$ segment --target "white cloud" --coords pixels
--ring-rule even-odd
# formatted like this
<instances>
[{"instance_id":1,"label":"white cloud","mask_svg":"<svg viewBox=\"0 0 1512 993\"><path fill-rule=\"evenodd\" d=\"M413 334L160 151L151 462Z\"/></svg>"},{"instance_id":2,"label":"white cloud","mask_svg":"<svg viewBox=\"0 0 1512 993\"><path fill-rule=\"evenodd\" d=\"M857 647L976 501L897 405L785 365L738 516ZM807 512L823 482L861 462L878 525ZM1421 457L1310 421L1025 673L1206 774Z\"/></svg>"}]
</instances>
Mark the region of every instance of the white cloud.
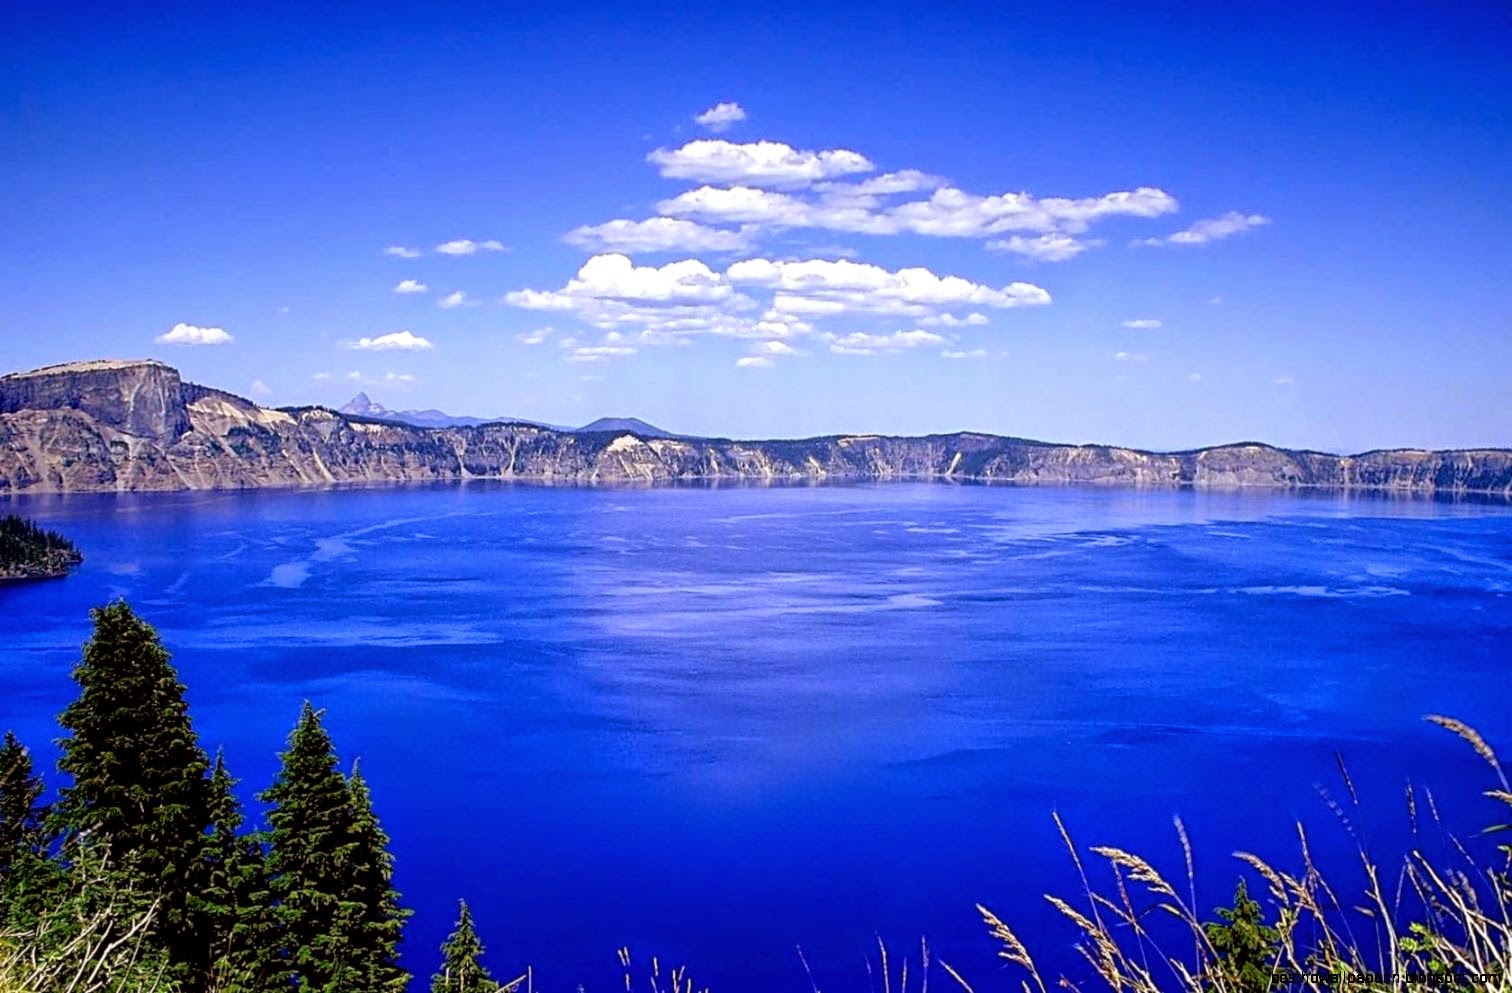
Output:
<instances>
[{"instance_id":1,"label":"white cloud","mask_svg":"<svg viewBox=\"0 0 1512 993\"><path fill-rule=\"evenodd\" d=\"M1286 387L1295 385L1295 378L1289 375L1283 375L1276 378L1272 381L1274 385Z\"/></svg>"},{"instance_id":2,"label":"white cloud","mask_svg":"<svg viewBox=\"0 0 1512 993\"><path fill-rule=\"evenodd\" d=\"M1142 362L1148 358L1145 354L1126 351L1118 351L1112 356L1116 361L1123 362Z\"/></svg>"},{"instance_id":3,"label":"white cloud","mask_svg":"<svg viewBox=\"0 0 1512 993\"><path fill-rule=\"evenodd\" d=\"M438 300L437 305L444 309L454 309L469 303L466 293L463 291L455 291Z\"/></svg>"},{"instance_id":4,"label":"white cloud","mask_svg":"<svg viewBox=\"0 0 1512 993\"><path fill-rule=\"evenodd\" d=\"M419 250L402 246L392 245L387 247L383 250L383 254L392 257L407 259L418 259L422 254Z\"/></svg>"},{"instance_id":5,"label":"white cloud","mask_svg":"<svg viewBox=\"0 0 1512 993\"><path fill-rule=\"evenodd\" d=\"M1244 214L1237 211L1230 211L1218 217L1200 220L1186 229L1161 238L1148 238L1136 240L1133 244L1141 246L1180 245L1200 245L1224 239L1270 223L1270 218L1257 214Z\"/></svg>"},{"instance_id":6,"label":"white cloud","mask_svg":"<svg viewBox=\"0 0 1512 993\"><path fill-rule=\"evenodd\" d=\"M1201 381L1203 377L1200 372L1194 372L1187 374L1186 378L1190 382L1196 383Z\"/></svg>"},{"instance_id":7,"label":"white cloud","mask_svg":"<svg viewBox=\"0 0 1512 993\"><path fill-rule=\"evenodd\" d=\"M434 250L438 253L451 256L469 256L481 252L501 252L505 250L505 246L500 242L492 239L478 242L468 239L458 239L438 245Z\"/></svg>"},{"instance_id":8,"label":"white cloud","mask_svg":"<svg viewBox=\"0 0 1512 993\"><path fill-rule=\"evenodd\" d=\"M644 252L741 252L750 246L747 232L716 229L687 220L668 217L658 217L639 221L618 219L591 226L580 226L563 237L565 243L585 250L627 253Z\"/></svg>"},{"instance_id":9,"label":"white cloud","mask_svg":"<svg viewBox=\"0 0 1512 993\"><path fill-rule=\"evenodd\" d=\"M599 346L579 346L572 349L567 361L574 362L600 362L620 357L632 355L637 352L637 348L623 345L601 345Z\"/></svg>"},{"instance_id":10,"label":"white cloud","mask_svg":"<svg viewBox=\"0 0 1512 993\"><path fill-rule=\"evenodd\" d=\"M989 323L989 318L984 314L973 312L962 318L949 313L945 313L934 317L923 318L920 323L926 326L961 327L970 326L983 326Z\"/></svg>"},{"instance_id":11,"label":"white cloud","mask_svg":"<svg viewBox=\"0 0 1512 993\"><path fill-rule=\"evenodd\" d=\"M249 387L249 393L254 397L265 397L275 392L261 379L254 379Z\"/></svg>"},{"instance_id":12,"label":"white cloud","mask_svg":"<svg viewBox=\"0 0 1512 993\"><path fill-rule=\"evenodd\" d=\"M393 288L393 292L397 294L417 294L427 292L428 286L414 279L403 279Z\"/></svg>"},{"instance_id":13,"label":"white cloud","mask_svg":"<svg viewBox=\"0 0 1512 993\"><path fill-rule=\"evenodd\" d=\"M1043 237L995 239L990 247L1048 261L1067 259L1102 242L1070 237L1085 231L1094 221L1113 216L1155 217L1177 210L1177 200L1163 190L1147 187L1090 198L1037 198L1025 192L980 197L952 187L936 188L929 198L882 207L878 194L863 193L868 184L823 184L819 199L807 199L795 194L755 188L760 184L748 179L744 184L698 187L657 203L657 211L665 215L698 218L711 223L747 223L779 228L814 228L878 235L909 233L928 236L983 238L1019 231L1033 232ZM925 181L923 174L895 173L875 178L877 182L905 176L882 188L895 189Z\"/></svg>"},{"instance_id":14,"label":"white cloud","mask_svg":"<svg viewBox=\"0 0 1512 993\"><path fill-rule=\"evenodd\" d=\"M388 372L383 378L382 382L388 384L407 384L415 381L415 377L412 374Z\"/></svg>"},{"instance_id":15,"label":"white cloud","mask_svg":"<svg viewBox=\"0 0 1512 993\"><path fill-rule=\"evenodd\" d=\"M749 355L737 358L735 363L736 367L743 368L769 368L773 366L773 360L768 357L757 355Z\"/></svg>"},{"instance_id":16,"label":"white cloud","mask_svg":"<svg viewBox=\"0 0 1512 993\"><path fill-rule=\"evenodd\" d=\"M354 340L341 342L340 346L348 349L377 351L394 350L428 350L434 346L429 340L406 329L373 337L364 337Z\"/></svg>"},{"instance_id":17,"label":"white cloud","mask_svg":"<svg viewBox=\"0 0 1512 993\"><path fill-rule=\"evenodd\" d=\"M1039 261L1052 262L1070 260L1089 248L1102 245L1103 241L1095 239L1080 240L1069 235L1057 233L1051 233L1032 237L1014 235L1006 239L990 240L986 245L987 250L1009 252Z\"/></svg>"},{"instance_id":18,"label":"white cloud","mask_svg":"<svg viewBox=\"0 0 1512 993\"><path fill-rule=\"evenodd\" d=\"M940 352L943 358L956 360L978 358L984 357L989 353L984 349L979 348L970 350L947 350Z\"/></svg>"},{"instance_id":19,"label":"white cloud","mask_svg":"<svg viewBox=\"0 0 1512 993\"><path fill-rule=\"evenodd\" d=\"M1049 304L1051 295L1040 287L1020 281L996 289L956 276L938 276L927 268L913 267L890 271L875 265L844 260L811 260L790 262L754 259L733 263L725 273L732 283L758 285L780 291L774 307L791 313L805 309L804 300L820 304L819 311L835 314L845 310L928 315L930 307L981 306L1003 308Z\"/></svg>"},{"instance_id":20,"label":"white cloud","mask_svg":"<svg viewBox=\"0 0 1512 993\"><path fill-rule=\"evenodd\" d=\"M553 329L549 327L544 327L520 333L515 336L516 340L522 344L534 346L543 343L548 337L554 333Z\"/></svg>"},{"instance_id":21,"label":"white cloud","mask_svg":"<svg viewBox=\"0 0 1512 993\"><path fill-rule=\"evenodd\" d=\"M1121 326L1128 329L1137 329L1141 330L1150 329L1156 329L1163 326L1163 322L1158 319L1133 319L1121 321Z\"/></svg>"},{"instance_id":22,"label":"white cloud","mask_svg":"<svg viewBox=\"0 0 1512 993\"><path fill-rule=\"evenodd\" d=\"M874 170L875 166L859 153L843 149L816 151L798 150L782 142L762 141L739 144L719 139L698 139L672 150L658 148L647 156L648 161L659 166L661 176L699 182L781 187L800 187L821 180Z\"/></svg>"},{"instance_id":23,"label":"white cloud","mask_svg":"<svg viewBox=\"0 0 1512 993\"><path fill-rule=\"evenodd\" d=\"M614 253L593 256L585 262L573 279L559 291L522 290L506 294L505 302L527 309L540 310L579 310L587 301L614 301L668 303L697 303L723 301L733 296L731 288L724 278L699 260L689 259L668 263L660 267L636 266L623 254Z\"/></svg>"},{"instance_id":24,"label":"white cloud","mask_svg":"<svg viewBox=\"0 0 1512 993\"><path fill-rule=\"evenodd\" d=\"M327 372L320 372L313 375L312 379L318 382L328 381L333 378L331 373Z\"/></svg>"},{"instance_id":25,"label":"white cloud","mask_svg":"<svg viewBox=\"0 0 1512 993\"><path fill-rule=\"evenodd\" d=\"M1220 305L1224 302L1221 296L1214 296L1207 301L1211 305Z\"/></svg>"},{"instance_id":26,"label":"white cloud","mask_svg":"<svg viewBox=\"0 0 1512 993\"><path fill-rule=\"evenodd\" d=\"M747 118L745 110L736 102L721 102L693 117L695 122L711 131L718 133L727 130L730 126Z\"/></svg>"},{"instance_id":27,"label":"white cloud","mask_svg":"<svg viewBox=\"0 0 1512 993\"><path fill-rule=\"evenodd\" d=\"M873 355L880 352L893 353L917 347L934 347L946 344L948 340L942 336L926 330L899 331L889 334L871 334L863 332L855 332L838 338L830 344L830 351L837 354L850 355Z\"/></svg>"},{"instance_id":28,"label":"white cloud","mask_svg":"<svg viewBox=\"0 0 1512 993\"><path fill-rule=\"evenodd\" d=\"M156 337L154 341L160 344L200 346L228 344L234 342L234 337L222 328L198 326L180 322L176 324L168 331Z\"/></svg>"},{"instance_id":29,"label":"white cloud","mask_svg":"<svg viewBox=\"0 0 1512 993\"><path fill-rule=\"evenodd\" d=\"M903 204L887 212L900 230L921 234L941 236L978 237L1013 231L1080 233L1096 220L1111 216L1156 217L1177 210L1178 204L1174 197L1159 188L1142 187L1132 191L1118 191L1094 198L1037 198L1027 193L1008 193L992 196L977 196L949 186L935 191L928 200Z\"/></svg>"}]
</instances>

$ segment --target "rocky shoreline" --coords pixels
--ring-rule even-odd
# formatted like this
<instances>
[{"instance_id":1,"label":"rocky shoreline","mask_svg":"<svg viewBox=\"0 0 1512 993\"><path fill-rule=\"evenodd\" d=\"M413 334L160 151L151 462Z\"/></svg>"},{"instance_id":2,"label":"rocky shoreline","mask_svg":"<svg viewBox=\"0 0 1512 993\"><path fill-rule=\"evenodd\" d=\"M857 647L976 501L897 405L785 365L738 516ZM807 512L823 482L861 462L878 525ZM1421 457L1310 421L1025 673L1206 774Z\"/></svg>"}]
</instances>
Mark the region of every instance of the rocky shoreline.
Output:
<instances>
[{"instance_id":1,"label":"rocky shoreline","mask_svg":"<svg viewBox=\"0 0 1512 993\"><path fill-rule=\"evenodd\" d=\"M1433 451L1403 449L1340 455L1245 443L1166 453L1100 445L1064 445L969 432L919 437L856 435L769 441L642 437L630 432L565 432L517 423L429 428L313 407L265 408L227 392L182 381L176 370L156 361L96 361L57 366L0 377L0 493L200 490L485 479L584 483L947 479L1021 484L1305 488L1512 496L1512 449Z\"/></svg>"}]
</instances>

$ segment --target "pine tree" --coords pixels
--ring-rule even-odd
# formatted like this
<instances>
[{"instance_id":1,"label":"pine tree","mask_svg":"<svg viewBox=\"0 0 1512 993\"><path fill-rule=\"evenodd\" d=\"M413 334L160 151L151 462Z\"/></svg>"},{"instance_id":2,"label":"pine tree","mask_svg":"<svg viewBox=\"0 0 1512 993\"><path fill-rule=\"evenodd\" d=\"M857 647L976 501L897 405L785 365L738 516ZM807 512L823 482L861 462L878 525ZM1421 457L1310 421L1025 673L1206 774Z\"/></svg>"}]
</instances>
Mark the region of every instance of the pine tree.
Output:
<instances>
[{"instance_id":1,"label":"pine tree","mask_svg":"<svg viewBox=\"0 0 1512 993\"><path fill-rule=\"evenodd\" d=\"M45 788L40 778L34 774L30 754L11 731L7 731L0 747L0 924L7 916L13 924L27 924L41 909L57 880L57 869L48 859L48 838L44 823L45 810L40 801Z\"/></svg>"},{"instance_id":2,"label":"pine tree","mask_svg":"<svg viewBox=\"0 0 1512 993\"><path fill-rule=\"evenodd\" d=\"M217 753L210 780L212 826L205 847L206 881L197 906L206 939L208 959L204 967L211 988L232 993L270 989L274 984L260 949L277 940L272 918L271 896L266 885L263 844L257 834L238 834L244 818L234 792L235 782L226 767L222 755Z\"/></svg>"},{"instance_id":3,"label":"pine tree","mask_svg":"<svg viewBox=\"0 0 1512 993\"><path fill-rule=\"evenodd\" d=\"M386 841L373 818L364 783L354 788L340 772L330 738L322 726L319 713L307 702L282 757L281 771L261 799L269 805L270 843L268 874L282 946L281 971L301 989L319 993L370 993L403 989L404 975L393 961L402 916L390 883Z\"/></svg>"},{"instance_id":4,"label":"pine tree","mask_svg":"<svg viewBox=\"0 0 1512 993\"><path fill-rule=\"evenodd\" d=\"M441 946L443 960L440 970L432 976L430 993L496 993L501 989L480 961L484 948L476 932L468 906L464 899L460 904L459 917L453 931Z\"/></svg>"},{"instance_id":5,"label":"pine tree","mask_svg":"<svg viewBox=\"0 0 1512 993\"><path fill-rule=\"evenodd\" d=\"M201 884L199 864L209 820L208 762L191 725L183 686L153 628L138 618L123 601L92 610L94 632L72 674L82 689L79 697L64 710L59 721L72 736L62 739L60 769L71 778L53 812L53 821L70 846L87 845L108 864L113 885L144 903L158 901L155 933L178 967L194 966L204 959L203 939L190 912L193 894Z\"/></svg>"},{"instance_id":6,"label":"pine tree","mask_svg":"<svg viewBox=\"0 0 1512 993\"><path fill-rule=\"evenodd\" d=\"M1281 955L1281 936L1278 930L1265 924L1261 906L1248 896L1246 883L1241 879L1238 883L1232 908L1220 908L1216 911L1222 922L1205 923L1204 930L1217 958L1203 977L1206 987L1246 993L1264 993L1277 987L1277 968Z\"/></svg>"},{"instance_id":7,"label":"pine tree","mask_svg":"<svg viewBox=\"0 0 1512 993\"><path fill-rule=\"evenodd\" d=\"M363 977L359 987L367 993L403 993L409 978L407 972L397 965L398 947L408 912L399 907L399 894L392 884L393 858L388 849L389 839L382 829L373 808L369 789L355 764L348 782L349 799L353 810L356 846L347 868L350 873L349 899L357 908L358 918L354 936L354 961L359 962Z\"/></svg>"}]
</instances>

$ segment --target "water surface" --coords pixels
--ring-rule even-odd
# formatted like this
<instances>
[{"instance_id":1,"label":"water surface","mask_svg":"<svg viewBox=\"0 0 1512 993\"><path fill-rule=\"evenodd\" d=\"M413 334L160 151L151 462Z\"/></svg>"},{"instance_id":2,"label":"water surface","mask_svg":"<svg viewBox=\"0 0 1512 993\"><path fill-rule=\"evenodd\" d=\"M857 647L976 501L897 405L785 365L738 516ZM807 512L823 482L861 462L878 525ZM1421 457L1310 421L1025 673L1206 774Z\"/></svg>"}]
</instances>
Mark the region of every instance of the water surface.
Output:
<instances>
[{"instance_id":1,"label":"water surface","mask_svg":"<svg viewBox=\"0 0 1512 993\"><path fill-rule=\"evenodd\" d=\"M206 747L223 747L247 798L267 784L302 699L323 706L344 761L361 760L398 859L398 883L414 910L405 963L427 976L460 896L472 903L499 978L534 962L543 989L622 990L615 948L690 963L698 980L726 993L810 989L794 947L801 945L825 993L869 988L864 960L881 934L899 956L923 935L983 990L1008 982L972 909L981 900L1011 920L1051 968L1077 969L1072 932L1054 919L1039 894L1078 889L1049 815L1058 809L1081 843L1119 843L1183 874L1170 818L1181 815L1197 844L1198 903L1212 908L1231 894L1240 847L1294 865L1294 818L1309 821L1319 856L1346 867L1355 837L1387 851L1405 844L1404 782L1431 782L1447 819L1468 832L1496 813L1474 800L1490 772L1459 743L1420 721L1430 711L1459 715L1512 752L1512 712L1505 704L1512 650L1512 516L1503 505L1289 494L960 486L922 483L780 488L603 489L481 485L360 490L11 499L8 505L68 532L88 558L69 580L0 589L0 720L37 747L51 741L91 606L122 596L160 630L182 672ZM1334 751L1346 760L1365 805L1339 824L1319 793L1340 797Z\"/></svg>"}]
</instances>

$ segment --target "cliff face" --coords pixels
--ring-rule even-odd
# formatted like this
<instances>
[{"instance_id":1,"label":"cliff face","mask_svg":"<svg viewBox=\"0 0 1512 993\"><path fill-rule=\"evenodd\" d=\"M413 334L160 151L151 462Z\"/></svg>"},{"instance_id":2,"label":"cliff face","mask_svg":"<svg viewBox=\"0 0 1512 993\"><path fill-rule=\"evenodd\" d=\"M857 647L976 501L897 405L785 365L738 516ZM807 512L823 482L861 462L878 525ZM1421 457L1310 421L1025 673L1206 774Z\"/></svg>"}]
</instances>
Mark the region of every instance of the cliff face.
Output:
<instances>
[{"instance_id":1,"label":"cliff face","mask_svg":"<svg viewBox=\"0 0 1512 993\"><path fill-rule=\"evenodd\" d=\"M1113 447L1059 445L970 433L912 438L848 436L789 441L643 438L630 433L566 433L517 423L427 428L313 408L266 409L228 393L181 381L176 371L157 362L90 362L0 377L0 492L206 489L485 478L603 482L726 479L798 480L918 478L980 479L1018 483L1372 488L1419 492L1482 492L1512 496L1512 450L1452 452L1386 451L1350 456L1288 451L1258 444L1233 445L1180 453L1153 453Z\"/></svg>"}]
</instances>

